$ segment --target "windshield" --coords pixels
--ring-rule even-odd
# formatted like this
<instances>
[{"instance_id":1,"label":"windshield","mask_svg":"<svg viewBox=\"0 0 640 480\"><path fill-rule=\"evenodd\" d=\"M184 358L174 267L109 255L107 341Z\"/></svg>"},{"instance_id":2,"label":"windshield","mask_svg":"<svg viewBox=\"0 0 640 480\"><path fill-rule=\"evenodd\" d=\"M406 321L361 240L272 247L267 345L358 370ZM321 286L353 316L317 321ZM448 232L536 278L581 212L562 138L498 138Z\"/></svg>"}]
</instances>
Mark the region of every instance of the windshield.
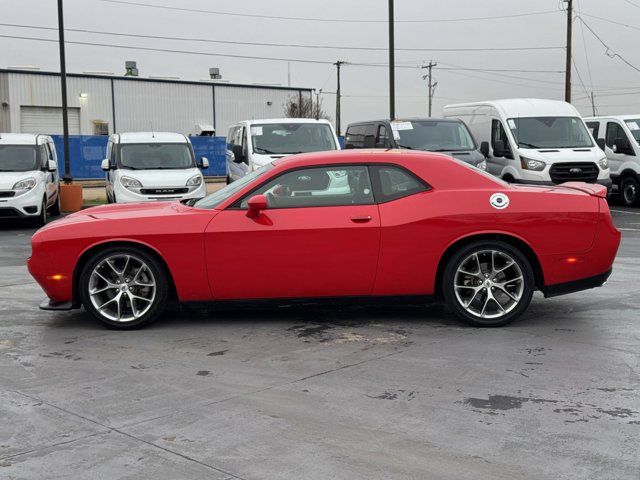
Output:
<instances>
[{"instance_id":1,"label":"windshield","mask_svg":"<svg viewBox=\"0 0 640 480\"><path fill-rule=\"evenodd\" d=\"M190 146L184 143L151 143L149 144L122 144L120 148L120 159L122 167L132 169L140 170L163 169L182 169L195 167L195 163Z\"/></svg>"},{"instance_id":2,"label":"windshield","mask_svg":"<svg viewBox=\"0 0 640 480\"><path fill-rule=\"evenodd\" d=\"M36 170L39 168L38 164L37 151L35 146L25 145L0 145L0 171L19 172L23 172Z\"/></svg>"},{"instance_id":3,"label":"windshield","mask_svg":"<svg viewBox=\"0 0 640 480\"><path fill-rule=\"evenodd\" d=\"M512 118L507 121L515 140L519 147L526 148L582 148L593 147L593 142L582 120L576 117L526 117L524 118Z\"/></svg>"},{"instance_id":4,"label":"windshield","mask_svg":"<svg viewBox=\"0 0 640 480\"><path fill-rule=\"evenodd\" d=\"M249 184L254 180L269 171L273 166L272 164L268 164L230 184L214 193L200 200L193 205L195 208L208 209L214 209L219 205Z\"/></svg>"},{"instance_id":5,"label":"windshield","mask_svg":"<svg viewBox=\"0 0 640 480\"><path fill-rule=\"evenodd\" d=\"M636 141L636 142L640 143L640 119L626 119L625 122L631 133Z\"/></svg>"},{"instance_id":6,"label":"windshield","mask_svg":"<svg viewBox=\"0 0 640 480\"><path fill-rule=\"evenodd\" d=\"M412 120L410 121L397 121L391 122L394 137L400 148L429 151L461 151L476 150L476 145L466 126L462 122L430 120Z\"/></svg>"},{"instance_id":7,"label":"windshield","mask_svg":"<svg viewBox=\"0 0 640 480\"><path fill-rule=\"evenodd\" d=\"M337 150L337 148L332 130L328 124L320 123L278 123L276 124L257 124L251 126L250 134L254 153L261 154L292 154L321 151Z\"/></svg>"}]
</instances>

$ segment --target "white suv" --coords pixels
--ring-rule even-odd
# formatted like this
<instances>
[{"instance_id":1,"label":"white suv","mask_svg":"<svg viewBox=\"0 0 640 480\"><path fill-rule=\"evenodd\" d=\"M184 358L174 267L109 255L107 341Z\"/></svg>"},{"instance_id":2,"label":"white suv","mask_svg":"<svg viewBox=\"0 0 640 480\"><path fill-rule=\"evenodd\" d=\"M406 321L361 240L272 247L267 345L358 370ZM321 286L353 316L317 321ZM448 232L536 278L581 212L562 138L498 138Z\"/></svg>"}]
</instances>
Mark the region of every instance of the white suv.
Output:
<instances>
[{"instance_id":1,"label":"white suv","mask_svg":"<svg viewBox=\"0 0 640 480\"><path fill-rule=\"evenodd\" d=\"M0 218L24 218L31 219L39 226L45 225L49 214L56 216L60 214L59 180L55 147L52 138L44 135L0 133Z\"/></svg>"},{"instance_id":2,"label":"white suv","mask_svg":"<svg viewBox=\"0 0 640 480\"><path fill-rule=\"evenodd\" d=\"M183 134L162 132L136 132L111 135L107 146L107 156L102 163L102 168L106 173L106 194L109 203L124 203L189 199L199 199L206 196L206 186L201 170L209 167L209 161L203 156L196 162L191 142Z\"/></svg>"}]
</instances>

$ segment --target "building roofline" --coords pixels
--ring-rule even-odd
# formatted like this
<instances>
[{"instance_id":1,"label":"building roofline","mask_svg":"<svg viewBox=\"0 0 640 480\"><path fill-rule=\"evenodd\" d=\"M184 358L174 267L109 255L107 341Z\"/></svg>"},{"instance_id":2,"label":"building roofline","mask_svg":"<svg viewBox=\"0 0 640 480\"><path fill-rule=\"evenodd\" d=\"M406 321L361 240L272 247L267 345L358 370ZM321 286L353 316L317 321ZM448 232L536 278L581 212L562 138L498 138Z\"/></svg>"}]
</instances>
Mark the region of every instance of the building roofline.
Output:
<instances>
[{"instance_id":1,"label":"building roofline","mask_svg":"<svg viewBox=\"0 0 640 480\"><path fill-rule=\"evenodd\" d=\"M178 84L183 84L207 86L222 87L236 87L255 88L279 90L286 90L294 92L302 91L311 92L315 89L307 87L294 87L271 85L248 84L219 82L213 81L201 81L172 79L152 78L110 75L74 73L67 73L67 77L100 79L111 80L138 81ZM12 69L0 69L0 73L17 74L23 74L60 77L59 72Z\"/></svg>"}]
</instances>

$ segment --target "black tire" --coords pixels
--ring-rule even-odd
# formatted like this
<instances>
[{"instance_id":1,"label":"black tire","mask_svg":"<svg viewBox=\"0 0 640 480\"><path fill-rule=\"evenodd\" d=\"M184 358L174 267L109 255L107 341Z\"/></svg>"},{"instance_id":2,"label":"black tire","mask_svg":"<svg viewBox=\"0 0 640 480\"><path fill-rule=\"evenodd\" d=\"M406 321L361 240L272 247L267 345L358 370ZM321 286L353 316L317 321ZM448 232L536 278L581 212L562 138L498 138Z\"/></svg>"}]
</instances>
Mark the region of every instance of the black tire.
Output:
<instances>
[{"instance_id":1,"label":"black tire","mask_svg":"<svg viewBox=\"0 0 640 480\"><path fill-rule=\"evenodd\" d=\"M228 185L232 183L232 181L229 175L227 175L226 178L226 184Z\"/></svg>"},{"instance_id":2,"label":"black tire","mask_svg":"<svg viewBox=\"0 0 640 480\"><path fill-rule=\"evenodd\" d=\"M620 189L622 200L625 206L640 206L640 184L637 178L633 176L626 176L622 181L620 185Z\"/></svg>"},{"instance_id":3,"label":"black tire","mask_svg":"<svg viewBox=\"0 0 640 480\"><path fill-rule=\"evenodd\" d=\"M79 288L80 298L85 310L89 312L97 319L110 328L120 330L128 330L140 328L154 322L164 311L167 303L169 292L169 281L164 267L154 256L134 247L110 247L100 251L91 257L84 267L79 279ZM146 312L138 318L120 321L113 320L104 315L92 302L90 291L91 277L95 269L108 258L129 256L144 263L150 271L155 282L155 293ZM129 298L124 300L122 304L125 310L129 301L129 309L135 314L131 301L131 297L126 296ZM133 292L138 295L138 291Z\"/></svg>"},{"instance_id":4,"label":"black tire","mask_svg":"<svg viewBox=\"0 0 640 480\"><path fill-rule=\"evenodd\" d=\"M42 227L46 225L48 220L47 209L47 204L46 197L44 197L42 202L40 214L33 220L33 224L37 227Z\"/></svg>"},{"instance_id":5,"label":"black tire","mask_svg":"<svg viewBox=\"0 0 640 480\"><path fill-rule=\"evenodd\" d=\"M60 194L58 190L55 203L50 207L49 214L52 216L60 216L61 213Z\"/></svg>"},{"instance_id":6,"label":"black tire","mask_svg":"<svg viewBox=\"0 0 640 480\"><path fill-rule=\"evenodd\" d=\"M445 268L443 278L442 291L447 304L454 314L471 325L479 327L498 327L508 324L520 316L529 306L535 286L533 270L527 258L516 248L507 243L496 240L482 240L474 242L463 247L450 258ZM488 250L498 252L498 260L511 259L516 266L511 266L514 275L518 275L518 268L522 275L522 283L517 284L520 289L518 301L514 303L505 310L498 301L492 300L495 307L499 305L506 313L494 318L488 318L472 313L473 306L463 305L462 301L456 293L456 275L462 275L480 282L475 286L458 288L459 292L469 291L469 295L480 290L478 298L474 297L469 300L470 304L488 298L487 292L490 287L492 292L491 297L498 295L510 302L508 295L502 287L492 287L493 276L486 287L482 284L490 279L485 275L478 259L479 275L467 275L458 271L474 254L487 255ZM490 299L484 301L484 308L492 304ZM491 253L492 269L496 267ZM506 273L497 275L507 276Z\"/></svg>"}]
</instances>

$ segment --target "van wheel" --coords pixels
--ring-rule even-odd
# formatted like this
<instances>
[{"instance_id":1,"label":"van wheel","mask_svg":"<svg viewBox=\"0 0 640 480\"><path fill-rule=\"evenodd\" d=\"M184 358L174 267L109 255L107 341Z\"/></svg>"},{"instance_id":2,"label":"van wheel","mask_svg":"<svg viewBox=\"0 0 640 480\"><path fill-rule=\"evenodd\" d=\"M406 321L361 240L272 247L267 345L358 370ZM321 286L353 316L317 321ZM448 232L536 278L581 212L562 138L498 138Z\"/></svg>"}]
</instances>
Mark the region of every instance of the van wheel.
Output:
<instances>
[{"instance_id":1,"label":"van wheel","mask_svg":"<svg viewBox=\"0 0 640 480\"><path fill-rule=\"evenodd\" d=\"M80 297L84 308L96 318L109 327L122 330L138 328L150 323L158 318L164 310L168 299L168 280L164 268L154 257L136 248L124 247L113 247L99 252L88 261L81 274L79 282Z\"/></svg>"},{"instance_id":2,"label":"van wheel","mask_svg":"<svg viewBox=\"0 0 640 480\"><path fill-rule=\"evenodd\" d=\"M511 184L515 182L515 180L513 176L508 174L502 177L503 182L504 181Z\"/></svg>"},{"instance_id":3,"label":"van wheel","mask_svg":"<svg viewBox=\"0 0 640 480\"><path fill-rule=\"evenodd\" d=\"M61 203L60 194L58 190L56 201L52 207L50 208L50 212L49 212L51 216L59 216L61 213Z\"/></svg>"},{"instance_id":4,"label":"van wheel","mask_svg":"<svg viewBox=\"0 0 640 480\"><path fill-rule=\"evenodd\" d=\"M47 213L47 206L46 197L43 199L41 207L39 216L35 218L33 222L36 227L42 227L46 225L47 223L48 218Z\"/></svg>"},{"instance_id":5,"label":"van wheel","mask_svg":"<svg viewBox=\"0 0 640 480\"><path fill-rule=\"evenodd\" d=\"M621 190L623 201L626 206L638 206L640 203L640 185L637 178L632 176L629 176L624 178L621 184Z\"/></svg>"},{"instance_id":6,"label":"van wheel","mask_svg":"<svg viewBox=\"0 0 640 480\"><path fill-rule=\"evenodd\" d=\"M507 243L497 241L478 241L465 246L452 257L447 264L443 279L443 293L448 305L458 317L475 326L482 327L496 327L506 325L521 315L527 308L532 298L534 287L534 278L533 271L526 257L518 250Z\"/></svg>"},{"instance_id":7,"label":"van wheel","mask_svg":"<svg viewBox=\"0 0 640 480\"><path fill-rule=\"evenodd\" d=\"M232 181L229 175L227 175L226 178L226 184L228 185L232 183Z\"/></svg>"}]
</instances>

